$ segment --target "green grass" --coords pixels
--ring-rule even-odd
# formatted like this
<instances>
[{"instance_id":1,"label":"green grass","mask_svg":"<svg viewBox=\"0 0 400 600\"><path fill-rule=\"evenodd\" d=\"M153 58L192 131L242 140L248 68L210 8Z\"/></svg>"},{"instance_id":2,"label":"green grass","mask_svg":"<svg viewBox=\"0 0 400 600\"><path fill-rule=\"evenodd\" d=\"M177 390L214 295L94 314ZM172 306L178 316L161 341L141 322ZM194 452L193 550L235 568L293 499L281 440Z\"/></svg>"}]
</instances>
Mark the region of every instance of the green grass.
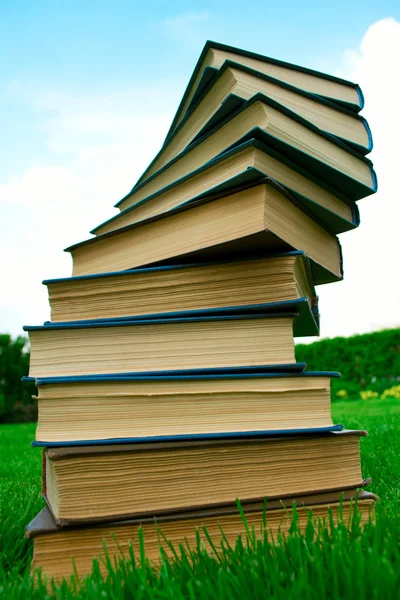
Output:
<instances>
[{"instance_id":1,"label":"green grass","mask_svg":"<svg viewBox=\"0 0 400 600\"><path fill-rule=\"evenodd\" d=\"M343 524L336 527L328 525L314 530L311 522L305 535L299 535L294 522L292 534L273 545L266 536L254 536L252 532L232 548L225 545L219 556L209 556L200 547L192 553L177 548L177 558L164 562L160 571L154 571L143 558L135 557L115 565L108 565L108 576L102 580L95 564L93 573L81 584L54 586L49 593L40 583L35 589L29 570L32 549L31 542L23 538L25 526L43 505L40 496L41 451L29 446L34 434L34 425L0 425L1 524L0 529L0 597L16 599L55 597L59 599L76 598L194 599L273 598L293 599L352 598L360 597L382 599L400 598L400 402L388 399L382 401L337 402L333 404L334 419L349 428L367 429L371 437L361 440L363 474L373 479L370 489L382 498L377 506L377 524L369 524L362 532L355 521L350 530Z\"/></svg>"}]
</instances>

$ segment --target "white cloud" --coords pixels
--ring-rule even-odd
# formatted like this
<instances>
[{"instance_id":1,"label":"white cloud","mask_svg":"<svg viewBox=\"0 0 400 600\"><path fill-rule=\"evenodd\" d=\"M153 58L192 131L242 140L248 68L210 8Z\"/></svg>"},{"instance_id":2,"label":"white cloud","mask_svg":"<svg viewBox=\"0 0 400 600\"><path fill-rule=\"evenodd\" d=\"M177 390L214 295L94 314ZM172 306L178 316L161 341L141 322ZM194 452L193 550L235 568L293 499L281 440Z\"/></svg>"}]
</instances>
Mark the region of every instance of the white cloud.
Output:
<instances>
[{"instance_id":1,"label":"white cloud","mask_svg":"<svg viewBox=\"0 0 400 600\"><path fill-rule=\"evenodd\" d=\"M344 259L344 282L319 287L322 336L349 335L400 325L400 292L399 269L400 210L398 145L400 140L400 122L396 111L400 101L400 22L388 17L370 26L363 37L359 48L345 53L342 64L336 74L360 84L365 97L365 108L362 114L368 119L374 139L374 149L370 156L373 161L378 178L378 193L360 201L361 226L356 230L340 235Z\"/></svg>"},{"instance_id":2,"label":"white cloud","mask_svg":"<svg viewBox=\"0 0 400 600\"><path fill-rule=\"evenodd\" d=\"M164 89L163 104L159 102L160 95L148 88L148 103L144 101L145 93L130 90L113 96L77 96L61 92L41 93L14 82L7 92L34 102L39 115L37 126L42 133L49 151L48 160L41 159L41 164L27 170L19 177L13 177L0 186L0 251L3 258L0 265L0 279L5 292L0 297L0 330L18 334L23 324L40 323L49 318L46 288L40 284L43 278L71 276L71 259L69 254L63 252L63 248L88 237L91 229L118 212L113 206L134 184L161 146L178 100L166 85Z\"/></svg>"}]
</instances>

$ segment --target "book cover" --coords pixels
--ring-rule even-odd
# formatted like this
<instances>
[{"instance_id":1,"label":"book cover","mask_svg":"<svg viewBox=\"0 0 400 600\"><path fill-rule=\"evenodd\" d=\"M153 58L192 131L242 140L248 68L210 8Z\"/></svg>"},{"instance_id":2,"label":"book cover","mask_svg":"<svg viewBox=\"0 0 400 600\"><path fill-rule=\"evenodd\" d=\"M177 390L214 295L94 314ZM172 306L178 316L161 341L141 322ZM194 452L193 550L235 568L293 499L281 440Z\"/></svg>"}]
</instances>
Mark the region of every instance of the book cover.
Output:
<instances>
[{"instance_id":1,"label":"book cover","mask_svg":"<svg viewBox=\"0 0 400 600\"><path fill-rule=\"evenodd\" d=\"M339 104L337 104L321 96L307 92L290 84L258 71L252 68L242 65L231 60L226 60L220 69L215 69L207 67L203 74L205 81L201 80L187 112L182 120L176 128L165 141L164 145L168 144L171 139L197 106L217 80L229 67L237 69L265 81L271 82L285 89L292 91L301 96L319 103L336 111L338 115L346 115L359 122L366 134L366 144L362 145L347 138L336 134L335 137L339 139L344 143L351 146L356 151L362 154L368 154L373 148L373 143L372 132L366 119L361 115ZM232 92L226 99L223 104L214 114L197 135L193 139L191 143L193 142L226 118L228 114L238 109L240 105L244 103L244 99Z\"/></svg>"},{"instance_id":2,"label":"book cover","mask_svg":"<svg viewBox=\"0 0 400 600\"><path fill-rule=\"evenodd\" d=\"M189 109L192 96L200 84L199 93L208 85L216 69L205 65L207 72L203 80L201 71L206 59L208 53L210 49L216 49L228 52L238 56L244 56L259 61L268 63L302 73L308 74L318 79L333 82L350 89L354 90L354 99L349 101L339 97L319 94L353 111L358 112L364 107L364 99L360 86L347 80L294 64L268 57L263 55L209 40L205 45L197 62L186 89L177 110L167 135L167 139L176 126L183 114Z\"/></svg>"},{"instance_id":3,"label":"book cover","mask_svg":"<svg viewBox=\"0 0 400 600\"><path fill-rule=\"evenodd\" d=\"M319 336L319 315L317 302L311 307L306 297L302 297L297 299L260 304L234 306L193 310L167 312L160 314L129 315L112 319L108 318L85 320L80 320L76 322L83 325L110 324L117 322L125 322L144 321L157 322L161 319L194 319L211 316L212 317L235 315L247 315L265 313L284 313L284 311L289 311L298 313L298 317L294 320L293 333L294 337L313 336ZM46 321L43 327L50 327L57 324L58 325L68 327L71 322L66 322L58 321L55 324L50 321Z\"/></svg>"},{"instance_id":4,"label":"book cover","mask_svg":"<svg viewBox=\"0 0 400 600\"><path fill-rule=\"evenodd\" d=\"M29 332L31 347L30 376L40 376L97 375L101 374L163 370L167 371L222 368L227 367L242 367L245 358L253 365L284 363L295 364L293 332L293 321L299 314L294 312L272 313L216 314L184 318L138 319L127 321L115 319L87 324L78 322L58 323L36 326L25 326L24 330Z\"/></svg>"},{"instance_id":5,"label":"book cover","mask_svg":"<svg viewBox=\"0 0 400 600\"><path fill-rule=\"evenodd\" d=\"M204 70L202 78L192 99L188 109L181 121L165 140L163 148L167 146L185 124L213 86L218 82L228 68L253 76L262 82L269 82L280 88L290 91L298 96L310 101L313 105L318 104L335 112L338 119L343 118L360 125L360 131L364 131L365 143L358 143L351 138L351 132L343 132L343 136L319 125L318 127L333 135L363 154L367 154L373 149L373 142L370 128L366 119L357 113L331 101L306 91L272 76L232 60L226 60L219 69L208 67ZM204 133L225 119L228 114L238 108L247 99L233 91L227 96L218 109L203 126L202 132ZM190 143L203 135L199 131Z\"/></svg>"},{"instance_id":6,"label":"book cover","mask_svg":"<svg viewBox=\"0 0 400 600\"><path fill-rule=\"evenodd\" d=\"M305 496L291 496L280 499L265 499L265 501L254 503L242 503L246 513L260 510L272 511L284 508L289 509L295 504L299 506L311 507L321 504L338 504L342 501L359 501L372 500L377 501L378 497L373 493L360 489L347 489L339 492L335 491ZM238 513L237 504L232 504L227 506L201 509L194 511L184 512L174 515L168 514L151 517L135 518L111 524L111 528L135 525L148 524L174 522L178 519L190 521L199 518L204 519ZM60 526L58 526L48 505L46 505L32 520L26 528L26 537L33 538L38 535L48 533L55 533L60 531ZM89 522L83 525L95 530L104 527L104 523L100 524ZM361 484L360 488L369 484L371 479L365 479ZM70 525L67 530L81 529L82 525L78 527Z\"/></svg>"},{"instance_id":7,"label":"book cover","mask_svg":"<svg viewBox=\"0 0 400 600\"><path fill-rule=\"evenodd\" d=\"M138 191L164 173L184 157L190 154L196 148L213 136L232 120L258 102L278 112L329 142L335 147L352 156L365 165L365 170L369 171L370 182L368 184L333 166L293 145L257 126L251 129L246 133L208 159L207 162L219 154L226 151L242 142L254 137L262 141L290 160L298 164L308 172L317 176L327 184L353 200L357 200L374 193L377 189L377 179L372 164L369 159L335 137L322 131L307 120L261 93L258 93L241 105L223 121L198 139L172 160L141 183L132 187L131 194Z\"/></svg>"},{"instance_id":8,"label":"book cover","mask_svg":"<svg viewBox=\"0 0 400 600\"><path fill-rule=\"evenodd\" d=\"M361 474L359 440L367 432L356 430L344 430L273 436L250 436L237 438L199 439L159 442L106 444L46 448L46 468L47 494L53 512L57 511L57 523L67 525L75 523L121 521L136 515L141 517L229 505L238 497L244 502L259 502L265 497L276 499L363 487L366 483ZM121 482L120 496L113 498L113 512L107 503L94 514L87 503L89 497L98 503L106 490L114 489L116 479ZM150 480L143 482L145 469L161 469L165 476L161 479L164 494L159 497ZM107 464L102 488L92 480L89 473ZM122 498L136 497L129 512L125 512ZM138 482L150 496L147 501L137 495ZM169 486L169 481L180 482L181 492L178 496ZM68 494L61 486L68 476ZM64 500L57 501L56 487ZM81 505L80 494L85 494L86 501ZM275 467L279 462L281 470L277 474ZM78 470L70 471L71 466Z\"/></svg>"},{"instance_id":9,"label":"book cover","mask_svg":"<svg viewBox=\"0 0 400 600\"><path fill-rule=\"evenodd\" d=\"M270 148L261 132L257 132L257 138L254 137L241 143L213 159L206 164L160 190L127 206L126 205L130 200L131 192L122 198L115 206L123 211L93 229L90 233L97 235L103 233L104 226L119 228L118 224L123 217L132 213L133 217L136 209L155 200L161 195L168 191L179 190L179 186L197 177L207 174L210 170L251 149L255 149L273 158L325 190L330 194L348 206L351 217L347 219L300 193L281 180L275 179L276 183L282 185L291 194L294 203L318 223L326 228L334 234L341 233L358 227L360 220L358 207L356 203L312 174L307 172L297 164ZM179 204L178 206L225 194L233 190L256 185L261 182L274 179L249 162L247 168L235 175L227 178L222 182Z\"/></svg>"},{"instance_id":10,"label":"book cover","mask_svg":"<svg viewBox=\"0 0 400 600\"><path fill-rule=\"evenodd\" d=\"M307 251L311 264L313 278L315 285L341 280L343 276L342 254L339 240L329 231L317 223L296 206L287 190L275 182L268 180L257 185L233 191L221 197L203 198L195 202L189 202L163 213L80 242L64 250L73 256L73 276L108 271L107 266L122 270L151 265L155 266L233 259L241 260L251 257L301 249ZM240 213L246 213L246 220L237 218ZM157 245L150 243L156 234L158 241ZM276 218L280 213L285 214L285 219ZM311 239L319 243L310 244ZM260 204L265 205L262 212Z\"/></svg>"}]
</instances>

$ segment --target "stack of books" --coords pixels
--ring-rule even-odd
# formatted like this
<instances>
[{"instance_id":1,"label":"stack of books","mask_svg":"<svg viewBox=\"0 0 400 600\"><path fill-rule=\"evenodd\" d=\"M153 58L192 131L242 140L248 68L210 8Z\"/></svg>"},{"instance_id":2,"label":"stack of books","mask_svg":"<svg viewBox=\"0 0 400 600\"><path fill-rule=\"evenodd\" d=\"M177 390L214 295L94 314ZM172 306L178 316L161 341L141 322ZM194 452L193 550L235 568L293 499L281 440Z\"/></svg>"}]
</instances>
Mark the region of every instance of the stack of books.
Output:
<instances>
[{"instance_id":1,"label":"stack of books","mask_svg":"<svg viewBox=\"0 0 400 600\"><path fill-rule=\"evenodd\" d=\"M287 530L294 501L303 527L311 508L315 517L327 517L329 509L349 517L356 494L363 520L372 513L376 497L359 489L368 483L361 474L359 441L364 431L347 431L331 421L330 381L338 372L305 372L306 365L295 361L294 337L319 335L319 314L315 286L342 280L342 254L337 235L359 226L358 200L376 191L376 176L367 157L373 143L367 122L358 113L364 103L359 86L338 78L220 44L207 41L162 148L130 192L116 205L120 212L93 230L94 237L66 249L73 255L73 273L71 278L47 280L52 321L28 328L31 345L30 377L38 386L39 421L34 445L43 446L43 490L47 505L28 527L27 534L34 538L34 565L56 579L70 575L74 565L80 577L90 571L93 558L104 555L103 539L111 556L129 555L129 544L137 551L140 526L143 530L146 553L151 562L160 560L160 531L174 544L196 544L196 529L207 547L204 525L217 548L221 538L220 525L230 543L246 530L235 501L240 500L249 525L261 529L266 500L267 528L274 533Z\"/></svg>"}]
</instances>

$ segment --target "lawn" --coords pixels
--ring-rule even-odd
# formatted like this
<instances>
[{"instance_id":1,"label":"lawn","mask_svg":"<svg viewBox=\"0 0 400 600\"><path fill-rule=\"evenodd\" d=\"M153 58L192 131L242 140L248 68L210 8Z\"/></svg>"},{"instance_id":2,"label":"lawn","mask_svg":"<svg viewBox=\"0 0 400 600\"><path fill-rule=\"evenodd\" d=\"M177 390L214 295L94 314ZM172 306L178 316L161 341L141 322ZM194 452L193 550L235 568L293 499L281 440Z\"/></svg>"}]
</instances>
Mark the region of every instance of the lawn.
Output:
<instances>
[{"instance_id":1,"label":"lawn","mask_svg":"<svg viewBox=\"0 0 400 600\"><path fill-rule=\"evenodd\" d=\"M400 400L378 400L337 402L333 404L334 419L349 428L367 429L371 436L361 440L363 475L373 477L370 489L382 498L377 506L377 523L360 531L355 524L350 534L344 526L301 535L297 532L273 547L267 539L242 541L233 548L228 548L218 557L211 557L202 552L190 556L183 554L164 564L160 572L155 572L144 562L136 568L131 561L109 569L109 576L103 581L96 571L86 581L83 587L77 584L73 593L65 584L50 593L58 598L152 598L201 599L266 598L354 598L358 597L383 599L400 597ZM44 587L34 588L29 572L31 542L24 539L24 527L42 506L40 490L41 452L29 446L34 434L34 425L0 425L1 524L0 535L0 598L43 598L46 594Z\"/></svg>"}]
</instances>

